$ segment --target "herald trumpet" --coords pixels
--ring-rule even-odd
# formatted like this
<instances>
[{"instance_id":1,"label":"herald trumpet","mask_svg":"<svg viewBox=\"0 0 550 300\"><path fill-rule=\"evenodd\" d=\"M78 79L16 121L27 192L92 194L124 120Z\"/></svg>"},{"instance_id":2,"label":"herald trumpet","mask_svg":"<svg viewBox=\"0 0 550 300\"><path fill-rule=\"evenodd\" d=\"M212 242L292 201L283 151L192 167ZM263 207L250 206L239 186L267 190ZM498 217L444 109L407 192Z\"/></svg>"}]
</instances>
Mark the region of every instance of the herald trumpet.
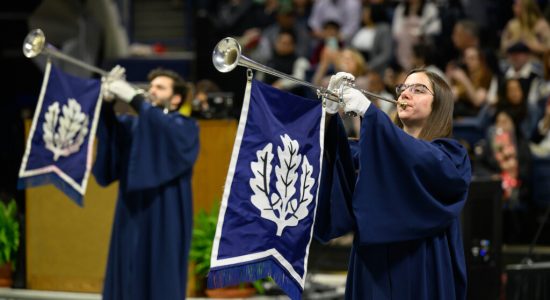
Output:
<instances>
[{"instance_id":1,"label":"herald trumpet","mask_svg":"<svg viewBox=\"0 0 550 300\"><path fill-rule=\"evenodd\" d=\"M106 71L81 61L65 54L56 49L55 47L50 44L46 42L46 38L45 35L41 29L35 29L28 33L24 40L23 47L22 46L23 54L28 58L32 58L37 56L41 54L49 55L76 65L87 70L97 73L103 76L107 76L109 73Z\"/></svg>"},{"instance_id":2,"label":"herald trumpet","mask_svg":"<svg viewBox=\"0 0 550 300\"><path fill-rule=\"evenodd\" d=\"M233 38L227 37L219 41L213 50L212 57L213 65L219 72L226 73L231 71L238 66L240 66L259 71L281 78L286 79L313 89L316 90L318 97L323 97L332 101L341 102L343 84L340 88L338 92L331 91L326 88L317 86L303 80L298 79L294 77L261 64L249 58L242 54L241 45ZM406 102L400 102L380 96L365 90L354 87L352 82L345 82L344 84L356 89L363 93L366 96L389 102L397 105L406 106Z\"/></svg>"}]
</instances>

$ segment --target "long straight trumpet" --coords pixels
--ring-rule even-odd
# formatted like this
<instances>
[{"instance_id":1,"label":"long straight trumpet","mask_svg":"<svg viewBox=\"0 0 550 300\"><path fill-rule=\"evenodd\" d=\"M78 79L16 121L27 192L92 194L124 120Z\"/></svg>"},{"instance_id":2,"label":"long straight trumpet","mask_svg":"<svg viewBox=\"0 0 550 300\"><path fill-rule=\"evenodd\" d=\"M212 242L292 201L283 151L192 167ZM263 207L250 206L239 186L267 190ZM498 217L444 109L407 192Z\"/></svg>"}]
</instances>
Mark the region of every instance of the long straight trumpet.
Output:
<instances>
[{"instance_id":1,"label":"long straight trumpet","mask_svg":"<svg viewBox=\"0 0 550 300\"><path fill-rule=\"evenodd\" d=\"M321 96L326 98L329 100L339 102L340 100L340 96L326 88L316 86L306 81L298 79L294 77L261 64L243 55L240 44L234 39L230 37L227 37L218 42L212 53L212 59L214 67L220 72L225 73L232 71L237 65L256 70L281 78L290 80L313 89L317 91L317 96ZM375 98L395 104L403 105L395 100L386 98L375 94L368 91L356 88L358 90L368 97Z\"/></svg>"},{"instance_id":2,"label":"long straight trumpet","mask_svg":"<svg viewBox=\"0 0 550 300\"><path fill-rule=\"evenodd\" d=\"M99 74L106 77L109 73L106 71L86 63L64 54L48 43L46 41L45 35L41 29L34 29L26 36L23 45L23 51L24 55L28 58L32 58L40 54L44 54L52 56L69 62L85 69Z\"/></svg>"}]
</instances>

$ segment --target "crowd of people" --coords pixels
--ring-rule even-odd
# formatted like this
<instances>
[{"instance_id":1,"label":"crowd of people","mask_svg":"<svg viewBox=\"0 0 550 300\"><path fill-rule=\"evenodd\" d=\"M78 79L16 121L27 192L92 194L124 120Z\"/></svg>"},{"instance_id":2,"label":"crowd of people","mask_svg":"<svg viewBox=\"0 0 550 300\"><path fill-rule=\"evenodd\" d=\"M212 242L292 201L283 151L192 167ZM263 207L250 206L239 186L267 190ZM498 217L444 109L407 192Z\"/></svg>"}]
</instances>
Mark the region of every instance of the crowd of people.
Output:
<instances>
[{"instance_id":1,"label":"crowd of people","mask_svg":"<svg viewBox=\"0 0 550 300\"><path fill-rule=\"evenodd\" d=\"M528 212L534 204L530 190L533 183L531 177L533 160L550 156L549 112L550 86L550 6L546 1L527 0L501 1L486 1L483 8L464 1L450 1L409 0L403 1L371 0L231 0L208 9L208 17L218 37L229 36L237 37L243 47L245 55L260 63L320 86L327 86L330 76L338 72L346 72L354 75L356 86L396 100L395 86L402 83L410 70L421 67L441 76L451 86L454 103L453 121L456 127L475 125L478 132L474 139L467 131L457 130L455 136L469 151L475 175L499 174L502 178L503 208L517 219L520 213L527 223L533 217ZM532 234L520 221L504 232L504 242L528 242ZM258 78L276 87L315 98L314 91L268 76ZM360 118L347 116L340 112L349 137L359 137ZM389 115L396 115L396 107L386 102L370 99L383 111ZM492 12L482 16L478 15L479 10ZM505 227L511 223L504 219Z\"/></svg>"}]
</instances>

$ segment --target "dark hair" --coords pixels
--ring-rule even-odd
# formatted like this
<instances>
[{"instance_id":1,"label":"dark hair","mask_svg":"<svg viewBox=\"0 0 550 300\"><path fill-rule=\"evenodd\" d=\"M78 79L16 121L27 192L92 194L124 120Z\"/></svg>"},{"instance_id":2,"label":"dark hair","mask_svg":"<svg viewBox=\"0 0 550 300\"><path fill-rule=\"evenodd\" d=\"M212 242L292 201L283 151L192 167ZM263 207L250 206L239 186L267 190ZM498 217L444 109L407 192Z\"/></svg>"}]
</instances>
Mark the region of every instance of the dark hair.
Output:
<instances>
[{"instance_id":1,"label":"dark hair","mask_svg":"<svg viewBox=\"0 0 550 300\"><path fill-rule=\"evenodd\" d=\"M293 43L296 43L297 39L297 37L295 31L292 29L281 29L278 33L277 35L278 37L284 34L287 34L291 36Z\"/></svg>"},{"instance_id":2,"label":"dark hair","mask_svg":"<svg viewBox=\"0 0 550 300\"><path fill-rule=\"evenodd\" d=\"M423 11L426 4L426 0L421 0L420 6L417 12L416 13L417 16L422 16ZM411 8L411 6L409 2L405 2L404 5L404 14L405 16L409 15Z\"/></svg>"},{"instance_id":3,"label":"dark hair","mask_svg":"<svg viewBox=\"0 0 550 300\"><path fill-rule=\"evenodd\" d=\"M438 138L448 138L452 136L452 123L454 103L453 99L452 90L444 79L435 73L422 68L411 70L407 75L407 77L414 73L424 73L428 78L432 86L434 95L433 94L432 111L428 117L426 124L422 129L418 137L420 139L431 141ZM394 122L398 127L403 128L403 124L396 113L394 120Z\"/></svg>"},{"instance_id":4,"label":"dark hair","mask_svg":"<svg viewBox=\"0 0 550 300\"><path fill-rule=\"evenodd\" d=\"M173 81L172 90L173 88L173 94L177 94L181 96L181 101L176 109L177 110L183 105L186 100L189 89L188 85L182 77L177 73L171 70L166 69L162 68L157 68L148 73L148 78L149 82L160 76L171 78Z\"/></svg>"},{"instance_id":5,"label":"dark hair","mask_svg":"<svg viewBox=\"0 0 550 300\"><path fill-rule=\"evenodd\" d=\"M339 22L335 20L328 20L324 22L322 26L323 29L332 28L337 29L335 30L340 30L341 26Z\"/></svg>"},{"instance_id":6,"label":"dark hair","mask_svg":"<svg viewBox=\"0 0 550 300\"><path fill-rule=\"evenodd\" d=\"M382 23L389 23L387 14L386 7L384 4L367 4L363 7L365 8L369 7L371 12L370 13L372 22L377 24Z\"/></svg>"},{"instance_id":7,"label":"dark hair","mask_svg":"<svg viewBox=\"0 0 550 300\"><path fill-rule=\"evenodd\" d=\"M480 32L479 27L477 23L469 19L461 19L463 20L459 20L456 24L462 26L463 30L472 36L478 38L480 37Z\"/></svg>"}]
</instances>

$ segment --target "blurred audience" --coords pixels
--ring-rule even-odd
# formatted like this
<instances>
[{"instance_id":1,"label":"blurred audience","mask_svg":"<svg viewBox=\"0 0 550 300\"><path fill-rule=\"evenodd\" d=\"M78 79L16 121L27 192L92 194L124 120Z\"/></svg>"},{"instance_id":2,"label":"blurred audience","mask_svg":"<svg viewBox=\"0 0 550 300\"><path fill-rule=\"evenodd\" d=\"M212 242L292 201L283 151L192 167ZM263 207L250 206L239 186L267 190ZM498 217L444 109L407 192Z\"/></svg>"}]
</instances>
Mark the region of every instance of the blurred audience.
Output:
<instances>
[{"instance_id":1,"label":"blurred audience","mask_svg":"<svg viewBox=\"0 0 550 300\"><path fill-rule=\"evenodd\" d=\"M514 17L507 23L501 36L501 44L500 49L504 54L514 43L522 42L526 44L534 54L541 56L546 51L550 49L550 26L544 17L537 3L533 0L515 0L513 4L513 9Z\"/></svg>"},{"instance_id":2,"label":"blurred audience","mask_svg":"<svg viewBox=\"0 0 550 300\"><path fill-rule=\"evenodd\" d=\"M464 68L450 63L447 67L446 74L450 81L455 99L454 118L477 116L481 107L487 103L488 94L491 84L496 85L498 81L494 77L486 62L485 57L479 48L475 47L470 47L465 49L464 54Z\"/></svg>"},{"instance_id":3,"label":"blurred audience","mask_svg":"<svg viewBox=\"0 0 550 300\"><path fill-rule=\"evenodd\" d=\"M432 43L435 36L441 32L441 21L439 18L439 12L437 7L434 3L424 0L407 0L404 2L399 3L395 9L392 26L393 37L396 45L396 51L395 53L397 61L405 70L411 69L412 65L411 56L412 58L412 49L415 44L421 41Z\"/></svg>"},{"instance_id":4,"label":"blurred audience","mask_svg":"<svg viewBox=\"0 0 550 300\"><path fill-rule=\"evenodd\" d=\"M385 14L384 7L379 4L364 4L362 11L362 26L354 35L351 41L351 46L360 51L364 58L368 61L369 69L382 74L389 64L392 57L392 44L391 29Z\"/></svg>"},{"instance_id":5,"label":"blurred audience","mask_svg":"<svg viewBox=\"0 0 550 300\"><path fill-rule=\"evenodd\" d=\"M340 34L338 38L343 41L348 42L358 29L361 21L361 0L317 0L313 2L311 14L309 18L308 23L314 37L318 39L324 39L324 25L329 21L337 21L340 25Z\"/></svg>"}]
</instances>

